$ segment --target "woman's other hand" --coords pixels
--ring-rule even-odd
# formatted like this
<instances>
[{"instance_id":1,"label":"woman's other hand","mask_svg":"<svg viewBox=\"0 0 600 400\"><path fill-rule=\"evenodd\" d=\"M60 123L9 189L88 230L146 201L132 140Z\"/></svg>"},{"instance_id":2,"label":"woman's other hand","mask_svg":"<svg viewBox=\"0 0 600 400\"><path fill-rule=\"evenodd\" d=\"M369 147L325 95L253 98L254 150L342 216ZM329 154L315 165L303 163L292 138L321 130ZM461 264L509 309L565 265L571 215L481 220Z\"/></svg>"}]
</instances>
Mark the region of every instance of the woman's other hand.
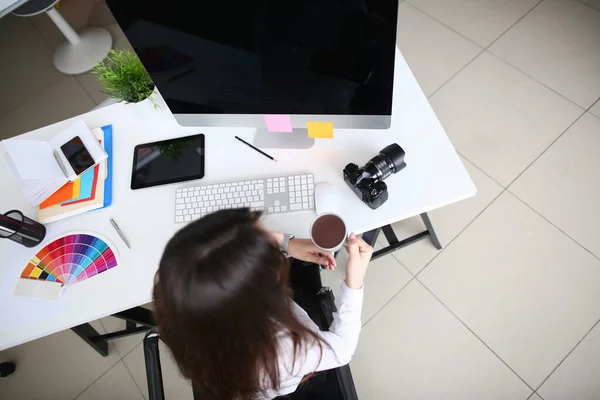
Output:
<instances>
[{"instance_id":1,"label":"woman's other hand","mask_svg":"<svg viewBox=\"0 0 600 400\"><path fill-rule=\"evenodd\" d=\"M373 248L362 239L353 233L351 233L349 237L347 249L349 255L346 270L346 277L345 281L347 286L352 289L358 289L362 287L368 265L369 262L373 253Z\"/></svg>"},{"instance_id":2,"label":"woman's other hand","mask_svg":"<svg viewBox=\"0 0 600 400\"><path fill-rule=\"evenodd\" d=\"M288 254L292 257L299 260L316 263L328 269L333 270L335 269L336 263L335 259L332 253L326 252L319 248L309 239L302 239L294 238L289 241L288 248Z\"/></svg>"}]
</instances>

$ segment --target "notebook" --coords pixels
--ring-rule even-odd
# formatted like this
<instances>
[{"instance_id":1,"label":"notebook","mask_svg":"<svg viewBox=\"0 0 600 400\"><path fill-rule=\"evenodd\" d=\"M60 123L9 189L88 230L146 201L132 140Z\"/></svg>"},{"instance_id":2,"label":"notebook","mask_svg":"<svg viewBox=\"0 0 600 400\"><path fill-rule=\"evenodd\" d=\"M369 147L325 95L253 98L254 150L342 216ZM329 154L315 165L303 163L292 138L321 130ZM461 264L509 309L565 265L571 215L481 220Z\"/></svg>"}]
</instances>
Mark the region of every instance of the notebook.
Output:
<instances>
[{"instance_id":1,"label":"notebook","mask_svg":"<svg viewBox=\"0 0 600 400\"><path fill-rule=\"evenodd\" d=\"M38 206L64 186L67 182L76 180L84 173L95 165L107 158L107 154L83 121L77 121L47 142L34 140L10 139L4 141L8 162L18 180L24 195L32 205ZM65 189L62 193L63 197L69 191Z\"/></svg>"}]
</instances>

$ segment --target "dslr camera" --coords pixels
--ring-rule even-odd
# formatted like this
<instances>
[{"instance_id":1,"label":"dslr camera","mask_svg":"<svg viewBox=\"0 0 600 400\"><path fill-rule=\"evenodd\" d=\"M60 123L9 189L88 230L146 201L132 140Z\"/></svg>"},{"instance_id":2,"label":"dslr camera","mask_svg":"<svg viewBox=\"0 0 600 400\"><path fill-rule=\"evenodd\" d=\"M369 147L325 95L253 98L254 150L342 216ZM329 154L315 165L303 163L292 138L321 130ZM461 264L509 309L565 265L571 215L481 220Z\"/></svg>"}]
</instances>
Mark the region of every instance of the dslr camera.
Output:
<instances>
[{"instance_id":1,"label":"dslr camera","mask_svg":"<svg viewBox=\"0 0 600 400\"><path fill-rule=\"evenodd\" d=\"M404 160L405 152L398 144L394 143L385 147L374 157L367 162L364 166L360 167L356 164L352 163L347 164L343 171L344 180L357 195L360 199L372 209L376 209L386 202L388 198L388 193L387 186L383 181L389 176L398 172L407 166Z\"/></svg>"}]
</instances>

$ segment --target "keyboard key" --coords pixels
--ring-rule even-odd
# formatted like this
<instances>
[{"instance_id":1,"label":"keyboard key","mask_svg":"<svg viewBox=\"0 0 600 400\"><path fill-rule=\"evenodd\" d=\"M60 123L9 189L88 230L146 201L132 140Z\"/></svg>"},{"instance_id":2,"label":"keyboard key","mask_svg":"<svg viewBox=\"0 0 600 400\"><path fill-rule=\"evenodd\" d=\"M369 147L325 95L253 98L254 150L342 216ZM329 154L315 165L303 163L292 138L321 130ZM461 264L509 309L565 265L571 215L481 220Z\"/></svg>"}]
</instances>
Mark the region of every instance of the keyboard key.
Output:
<instances>
[{"instance_id":1,"label":"keyboard key","mask_svg":"<svg viewBox=\"0 0 600 400\"><path fill-rule=\"evenodd\" d=\"M280 212L281 211L279 206L275 206L277 207L274 207L275 212Z\"/></svg>"},{"instance_id":2,"label":"keyboard key","mask_svg":"<svg viewBox=\"0 0 600 400\"><path fill-rule=\"evenodd\" d=\"M281 212L286 212L287 210L287 206L281 206Z\"/></svg>"},{"instance_id":3,"label":"keyboard key","mask_svg":"<svg viewBox=\"0 0 600 400\"><path fill-rule=\"evenodd\" d=\"M298 203L299 204L291 204L290 207L290 211L294 211L301 210L302 208L302 204Z\"/></svg>"},{"instance_id":4,"label":"keyboard key","mask_svg":"<svg viewBox=\"0 0 600 400\"><path fill-rule=\"evenodd\" d=\"M175 222L177 223L181 223L184 222L184 217L182 216L178 216L175 218Z\"/></svg>"},{"instance_id":5,"label":"keyboard key","mask_svg":"<svg viewBox=\"0 0 600 400\"><path fill-rule=\"evenodd\" d=\"M273 189L267 189L267 194L272 194L273 193Z\"/></svg>"},{"instance_id":6,"label":"keyboard key","mask_svg":"<svg viewBox=\"0 0 600 400\"><path fill-rule=\"evenodd\" d=\"M315 207L314 202L314 198L315 197L311 196L309 198L309 206L310 208L314 208Z\"/></svg>"},{"instance_id":7,"label":"keyboard key","mask_svg":"<svg viewBox=\"0 0 600 400\"><path fill-rule=\"evenodd\" d=\"M177 204L176 207L176 209L182 210L180 209L185 209L185 204Z\"/></svg>"},{"instance_id":8,"label":"keyboard key","mask_svg":"<svg viewBox=\"0 0 600 400\"><path fill-rule=\"evenodd\" d=\"M308 196L308 192L307 190L303 190L301 193L303 197Z\"/></svg>"},{"instance_id":9,"label":"keyboard key","mask_svg":"<svg viewBox=\"0 0 600 400\"><path fill-rule=\"evenodd\" d=\"M275 193L279 193L279 191L280 193L279 188L274 188L273 191Z\"/></svg>"},{"instance_id":10,"label":"keyboard key","mask_svg":"<svg viewBox=\"0 0 600 400\"><path fill-rule=\"evenodd\" d=\"M304 209L308 209L309 207L308 203L302 203L303 210Z\"/></svg>"},{"instance_id":11,"label":"keyboard key","mask_svg":"<svg viewBox=\"0 0 600 400\"><path fill-rule=\"evenodd\" d=\"M308 185L305 184L301 185L302 190L308 190L307 186Z\"/></svg>"},{"instance_id":12,"label":"keyboard key","mask_svg":"<svg viewBox=\"0 0 600 400\"><path fill-rule=\"evenodd\" d=\"M245 196L251 196L253 195L252 191L248 190L249 191L245 191Z\"/></svg>"},{"instance_id":13,"label":"keyboard key","mask_svg":"<svg viewBox=\"0 0 600 400\"><path fill-rule=\"evenodd\" d=\"M264 207L264 202L256 201L258 202L252 202L250 206L251 207Z\"/></svg>"},{"instance_id":14,"label":"keyboard key","mask_svg":"<svg viewBox=\"0 0 600 400\"><path fill-rule=\"evenodd\" d=\"M183 198L182 197L181 191L180 193L179 190L176 194L176 198L179 199Z\"/></svg>"},{"instance_id":15,"label":"keyboard key","mask_svg":"<svg viewBox=\"0 0 600 400\"><path fill-rule=\"evenodd\" d=\"M208 195L204 195L203 197L202 195L202 199L203 201L207 201L209 200L209 196Z\"/></svg>"},{"instance_id":16,"label":"keyboard key","mask_svg":"<svg viewBox=\"0 0 600 400\"><path fill-rule=\"evenodd\" d=\"M199 191L194 191L194 196L199 196L200 195Z\"/></svg>"},{"instance_id":17,"label":"keyboard key","mask_svg":"<svg viewBox=\"0 0 600 400\"><path fill-rule=\"evenodd\" d=\"M182 210L178 210L180 209L176 210L175 215L178 216L183 215L183 214Z\"/></svg>"},{"instance_id":18,"label":"keyboard key","mask_svg":"<svg viewBox=\"0 0 600 400\"><path fill-rule=\"evenodd\" d=\"M290 204L294 204L295 202L295 198L290 197L289 202Z\"/></svg>"},{"instance_id":19,"label":"keyboard key","mask_svg":"<svg viewBox=\"0 0 600 400\"><path fill-rule=\"evenodd\" d=\"M176 199L176 204L184 204L185 202L183 198L180 198Z\"/></svg>"},{"instance_id":20,"label":"keyboard key","mask_svg":"<svg viewBox=\"0 0 600 400\"><path fill-rule=\"evenodd\" d=\"M187 210L183 210L182 214L184 215L188 215L189 214L189 210L185 209Z\"/></svg>"},{"instance_id":21,"label":"keyboard key","mask_svg":"<svg viewBox=\"0 0 600 400\"><path fill-rule=\"evenodd\" d=\"M254 196L252 200L255 202L256 202L260 201L259 196Z\"/></svg>"},{"instance_id":22,"label":"keyboard key","mask_svg":"<svg viewBox=\"0 0 600 400\"><path fill-rule=\"evenodd\" d=\"M206 207L202 207L201 210L201 211L203 214L207 212L207 208Z\"/></svg>"},{"instance_id":23,"label":"keyboard key","mask_svg":"<svg viewBox=\"0 0 600 400\"><path fill-rule=\"evenodd\" d=\"M192 203L187 203L186 205L186 209L191 209L192 207Z\"/></svg>"},{"instance_id":24,"label":"keyboard key","mask_svg":"<svg viewBox=\"0 0 600 400\"><path fill-rule=\"evenodd\" d=\"M312 196L313 194L314 196L314 189L313 191L312 189L308 191L308 194Z\"/></svg>"},{"instance_id":25,"label":"keyboard key","mask_svg":"<svg viewBox=\"0 0 600 400\"><path fill-rule=\"evenodd\" d=\"M273 212L274 208L272 207L268 207L268 212L271 213Z\"/></svg>"},{"instance_id":26,"label":"keyboard key","mask_svg":"<svg viewBox=\"0 0 600 400\"><path fill-rule=\"evenodd\" d=\"M279 187L279 183L280 182L277 181L273 182L273 187L275 187L275 188Z\"/></svg>"},{"instance_id":27,"label":"keyboard key","mask_svg":"<svg viewBox=\"0 0 600 400\"><path fill-rule=\"evenodd\" d=\"M217 205L216 204L215 200L211 200L210 203L211 206Z\"/></svg>"},{"instance_id":28,"label":"keyboard key","mask_svg":"<svg viewBox=\"0 0 600 400\"><path fill-rule=\"evenodd\" d=\"M207 212L212 212L213 211L213 207L209 207L211 206L207 207Z\"/></svg>"},{"instance_id":29,"label":"keyboard key","mask_svg":"<svg viewBox=\"0 0 600 400\"><path fill-rule=\"evenodd\" d=\"M198 203L196 202L192 202L194 203L191 203L193 208L197 208L198 207Z\"/></svg>"},{"instance_id":30,"label":"keyboard key","mask_svg":"<svg viewBox=\"0 0 600 400\"><path fill-rule=\"evenodd\" d=\"M267 188L272 188L273 186L274 185L270 182L267 183Z\"/></svg>"}]
</instances>

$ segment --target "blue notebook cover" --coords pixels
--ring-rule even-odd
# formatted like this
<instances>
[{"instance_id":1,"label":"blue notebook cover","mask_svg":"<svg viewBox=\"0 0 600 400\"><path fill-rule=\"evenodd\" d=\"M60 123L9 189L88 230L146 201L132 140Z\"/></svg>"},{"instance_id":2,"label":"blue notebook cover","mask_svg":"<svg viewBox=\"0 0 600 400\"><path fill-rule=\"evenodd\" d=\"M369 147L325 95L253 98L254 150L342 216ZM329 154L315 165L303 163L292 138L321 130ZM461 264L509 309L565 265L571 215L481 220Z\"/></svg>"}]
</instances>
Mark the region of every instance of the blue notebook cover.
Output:
<instances>
[{"instance_id":1,"label":"blue notebook cover","mask_svg":"<svg viewBox=\"0 0 600 400\"><path fill-rule=\"evenodd\" d=\"M104 182L104 199L103 208L112 205L112 166L113 146L112 129L112 125L108 125L101 128L104 133L104 149L108 155L107 164L107 176Z\"/></svg>"}]
</instances>

